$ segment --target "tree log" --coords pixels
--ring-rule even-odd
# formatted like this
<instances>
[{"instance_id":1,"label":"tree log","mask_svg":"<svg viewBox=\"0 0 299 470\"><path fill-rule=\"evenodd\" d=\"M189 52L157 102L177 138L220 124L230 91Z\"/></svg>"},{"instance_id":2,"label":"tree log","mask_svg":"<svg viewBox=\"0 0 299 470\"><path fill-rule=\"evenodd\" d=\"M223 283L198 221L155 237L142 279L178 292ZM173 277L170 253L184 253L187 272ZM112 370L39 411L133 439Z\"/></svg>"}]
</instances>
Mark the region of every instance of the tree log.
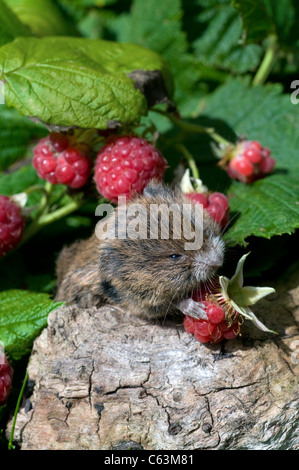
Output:
<instances>
[{"instance_id":1,"label":"tree log","mask_svg":"<svg viewBox=\"0 0 299 470\"><path fill-rule=\"evenodd\" d=\"M247 320L242 328L242 336L224 343L206 346L184 331L181 318L153 324L110 306L86 310L73 307L62 307L50 314L47 327L35 341L29 364L29 379L34 382L33 394L23 404L18 414L14 438L22 450L75 450L137 449L154 450L235 449L299 449L298 427L299 415L298 377L299 367L299 284L297 275L288 280L288 284L279 285L276 293L259 302L256 314L270 328L279 332L277 336L259 331ZM12 428L9 422L7 432Z\"/></svg>"}]
</instances>

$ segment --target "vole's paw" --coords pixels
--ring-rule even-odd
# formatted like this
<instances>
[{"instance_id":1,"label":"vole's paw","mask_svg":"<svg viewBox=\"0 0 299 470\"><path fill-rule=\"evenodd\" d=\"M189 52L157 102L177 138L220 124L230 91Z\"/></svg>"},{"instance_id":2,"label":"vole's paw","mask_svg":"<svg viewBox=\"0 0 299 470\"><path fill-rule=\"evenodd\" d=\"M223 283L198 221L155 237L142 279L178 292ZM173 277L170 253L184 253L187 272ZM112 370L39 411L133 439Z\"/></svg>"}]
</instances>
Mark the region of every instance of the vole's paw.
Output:
<instances>
[{"instance_id":1,"label":"vole's paw","mask_svg":"<svg viewBox=\"0 0 299 470\"><path fill-rule=\"evenodd\" d=\"M78 292L77 295L74 296L70 299L65 302L70 305L74 305L74 304L80 308L85 309L102 306L104 303L102 298L89 292L87 293L82 293Z\"/></svg>"},{"instance_id":2,"label":"vole's paw","mask_svg":"<svg viewBox=\"0 0 299 470\"><path fill-rule=\"evenodd\" d=\"M202 319L207 320L208 318L206 314L205 308L203 304L194 300L190 298L191 299L185 299L181 301L177 304L177 308L185 315L191 316L192 317L196 319Z\"/></svg>"}]
</instances>

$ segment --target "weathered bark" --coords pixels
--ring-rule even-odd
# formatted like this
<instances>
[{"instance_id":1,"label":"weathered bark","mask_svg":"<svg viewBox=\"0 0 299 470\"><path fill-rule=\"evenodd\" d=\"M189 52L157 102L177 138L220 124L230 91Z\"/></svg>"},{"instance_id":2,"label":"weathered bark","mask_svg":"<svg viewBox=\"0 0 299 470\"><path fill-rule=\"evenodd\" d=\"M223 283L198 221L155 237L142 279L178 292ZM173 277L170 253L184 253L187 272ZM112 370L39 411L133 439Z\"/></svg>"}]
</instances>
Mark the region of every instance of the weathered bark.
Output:
<instances>
[{"instance_id":1,"label":"weathered bark","mask_svg":"<svg viewBox=\"0 0 299 470\"><path fill-rule=\"evenodd\" d=\"M261 332L248 322L244 323L241 337L221 345L206 346L198 342L179 325L173 322L151 324L119 310L108 307L86 310L63 307L50 313L48 326L35 342L29 365L29 377L36 382L31 399L32 409L24 404L18 415L15 437L22 449L144 449L148 450L239 449L299 449L298 427L299 415L298 377L299 341L298 327L299 317L299 291L298 282L294 278L290 281L289 292L278 291L258 304L257 315L269 327L279 332L278 336Z\"/></svg>"}]
</instances>

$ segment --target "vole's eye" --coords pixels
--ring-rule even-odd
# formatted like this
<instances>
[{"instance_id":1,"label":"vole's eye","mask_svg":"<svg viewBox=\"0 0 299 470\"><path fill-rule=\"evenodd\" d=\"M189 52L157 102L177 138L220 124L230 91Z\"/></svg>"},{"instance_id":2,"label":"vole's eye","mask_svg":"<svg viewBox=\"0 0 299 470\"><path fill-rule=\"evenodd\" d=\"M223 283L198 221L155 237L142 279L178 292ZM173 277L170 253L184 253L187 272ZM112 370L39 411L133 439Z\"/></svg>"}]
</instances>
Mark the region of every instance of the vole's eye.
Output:
<instances>
[{"instance_id":1,"label":"vole's eye","mask_svg":"<svg viewBox=\"0 0 299 470\"><path fill-rule=\"evenodd\" d=\"M173 254L169 256L169 258L174 260L177 259L181 258L181 255L179 254Z\"/></svg>"}]
</instances>

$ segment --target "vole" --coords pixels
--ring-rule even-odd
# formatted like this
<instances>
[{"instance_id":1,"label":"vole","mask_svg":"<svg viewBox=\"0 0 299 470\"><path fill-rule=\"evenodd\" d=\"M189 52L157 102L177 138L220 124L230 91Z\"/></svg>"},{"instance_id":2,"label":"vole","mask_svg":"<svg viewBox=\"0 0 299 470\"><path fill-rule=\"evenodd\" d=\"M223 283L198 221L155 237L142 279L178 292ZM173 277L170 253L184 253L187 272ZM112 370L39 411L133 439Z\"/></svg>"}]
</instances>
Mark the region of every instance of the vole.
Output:
<instances>
[{"instance_id":1,"label":"vole","mask_svg":"<svg viewBox=\"0 0 299 470\"><path fill-rule=\"evenodd\" d=\"M179 312L199 318L207 318L201 304L190 299L192 292L199 287L200 283L207 281L214 276L218 268L222 265L224 256L224 243L220 235L220 229L207 212L203 211L202 219L197 220L193 212L184 214L183 208L194 206L182 193L179 189L173 189L161 183L152 182L145 189L142 195L138 195L127 203L127 210L138 204L143 214L142 224L146 235L152 235L149 225L151 221L159 224L158 236L142 238L136 238L132 232L131 236L111 237L112 231L120 225L118 218L122 206L118 206L108 218L106 229L100 240L96 232L87 240L79 241L68 247L64 247L57 260L57 287L56 300L86 308L106 304L118 306L132 313L147 318L156 318ZM190 237L186 238L183 230L179 239L175 233L174 222L184 228L183 217L187 217L187 221L194 230L202 231L202 246L194 249L186 249L186 243L190 242ZM167 215L168 208L174 204L180 217L179 221L170 213L169 237L164 237L161 222ZM151 207L163 208L157 217L150 216ZM128 216L127 226L134 222L134 216Z\"/></svg>"}]
</instances>

